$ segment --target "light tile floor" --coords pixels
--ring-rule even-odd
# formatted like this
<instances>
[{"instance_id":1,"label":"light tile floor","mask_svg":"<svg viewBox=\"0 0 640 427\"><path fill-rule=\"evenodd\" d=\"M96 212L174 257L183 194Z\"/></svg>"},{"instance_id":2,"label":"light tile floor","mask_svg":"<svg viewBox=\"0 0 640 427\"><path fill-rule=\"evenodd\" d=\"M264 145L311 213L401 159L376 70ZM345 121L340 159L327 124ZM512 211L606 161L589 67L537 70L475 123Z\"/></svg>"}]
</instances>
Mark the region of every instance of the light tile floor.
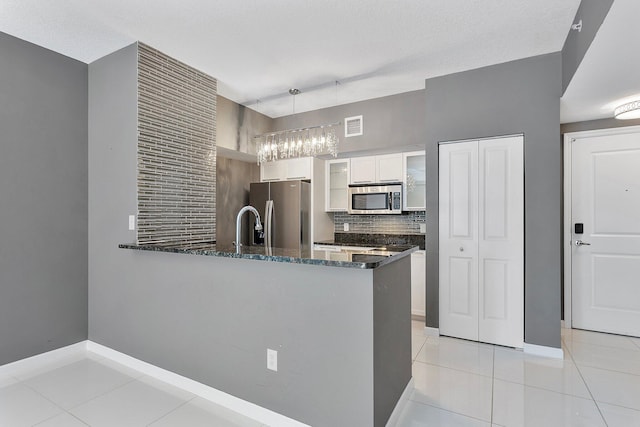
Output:
<instances>
[{"instance_id":1,"label":"light tile floor","mask_svg":"<svg viewBox=\"0 0 640 427\"><path fill-rule=\"evenodd\" d=\"M34 366L9 376L0 376L0 427L36 426L41 427L188 427L262 427L262 424L177 388L89 352L86 356L72 357L58 361L48 366Z\"/></svg>"},{"instance_id":2,"label":"light tile floor","mask_svg":"<svg viewBox=\"0 0 640 427\"><path fill-rule=\"evenodd\" d=\"M565 358L560 360L531 356L512 349L443 337L424 337L422 323L413 321L412 335L414 391L400 416L398 427L444 426L449 427L483 426L487 427L536 426L550 427L577 426L640 427L640 339L575 330L562 330L562 339ZM19 427L23 426L56 427L106 426L129 427L145 426L156 427L261 427L262 424L201 398L103 358L89 353L87 357L64 360L53 365L30 367L11 376L0 376L0 427Z\"/></svg>"},{"instance_id":3,"label":"light tile floor","mask_svg":"<svg viewBox=\"0 0 640 427\"><path fill-rule=\"evenodd\" d=\"M535 426L549 427L580 426L640 427L640 339L578 330L562 329L563 360L532 356L517 350L445 337L424 337L422 323L414 321L412 335L414 390L399 420L398 427L448 426L492 426L496 427Z\"/></svg>"}]
</instances>

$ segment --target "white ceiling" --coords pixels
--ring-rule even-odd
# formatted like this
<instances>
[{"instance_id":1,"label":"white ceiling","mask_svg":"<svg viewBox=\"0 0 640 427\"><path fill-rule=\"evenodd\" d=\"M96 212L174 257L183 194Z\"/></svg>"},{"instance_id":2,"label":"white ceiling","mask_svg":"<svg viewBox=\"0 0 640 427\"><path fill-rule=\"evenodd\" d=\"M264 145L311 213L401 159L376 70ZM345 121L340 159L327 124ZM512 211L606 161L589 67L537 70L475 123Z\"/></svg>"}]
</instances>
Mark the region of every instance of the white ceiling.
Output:
<instances>
[{"instance_id":1,"label":"white ceiling","mask_svg":"<svg viewBox=\"0 0 640 427\"><path fill-rule=\"evenodd\" d=\"M565 123L613 117L614 108L626 102L640 99L640 36L636 32L637 24L640 17L640 0L614 0L611 8L564 95L561 100L561 122Z\"/></svg>"},{"instance_id":2,"label":"white ceiling","mask_svg":"<svg viewBox=\"0 0 640 427\"><path fill-rule=\"evenodd\" d=\"M88 63L138 40L150 45L217 78L221 95L273 117L291 114L293 109L289 88L299 88L303 93L296 97L296 112L305 111L424 88L424 79L560 50L581 0L315 0L0 0L0 31L7 33ZM606 92L603 87L593 91L598 71L579 73L575 77L594 95L585 99L580 86L573 85L562 104L577 118L583 112L577 104L598 100L595 92ZM612 9L626 20L638 16L638 0L616 0ZM590 52L584 62L600 63L601 58ZM637 37L636 46L628 48L630 52L637 52ZM606 67L618 67L607 62Z\"/></svg>"}]
</instances>

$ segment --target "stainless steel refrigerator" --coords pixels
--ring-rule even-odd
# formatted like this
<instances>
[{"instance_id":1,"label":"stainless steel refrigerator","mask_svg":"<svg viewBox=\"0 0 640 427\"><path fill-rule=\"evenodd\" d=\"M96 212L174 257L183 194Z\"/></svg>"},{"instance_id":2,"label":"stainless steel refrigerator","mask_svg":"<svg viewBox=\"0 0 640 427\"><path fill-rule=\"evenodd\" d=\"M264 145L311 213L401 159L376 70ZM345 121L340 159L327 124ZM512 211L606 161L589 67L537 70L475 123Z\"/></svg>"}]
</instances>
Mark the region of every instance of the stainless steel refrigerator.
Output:
<instances>
[{"instance_id":1,"label":"stainless steel refrigerator","mask_svg":"<svg viewBox=\"0 0 640 427\"><path fill-rule=\"evenodd\" d=\"M258 233L254 233L252 244L257 245L263 244L268 247L298 250L300 255L310 254L311 244L310 237L311 233L310 214L310 182L296 180L294 181L263 182L250 184L250 205L254 206L259 212L264 226L264 239L261 239Z\"/></svg>"}]
</instances>

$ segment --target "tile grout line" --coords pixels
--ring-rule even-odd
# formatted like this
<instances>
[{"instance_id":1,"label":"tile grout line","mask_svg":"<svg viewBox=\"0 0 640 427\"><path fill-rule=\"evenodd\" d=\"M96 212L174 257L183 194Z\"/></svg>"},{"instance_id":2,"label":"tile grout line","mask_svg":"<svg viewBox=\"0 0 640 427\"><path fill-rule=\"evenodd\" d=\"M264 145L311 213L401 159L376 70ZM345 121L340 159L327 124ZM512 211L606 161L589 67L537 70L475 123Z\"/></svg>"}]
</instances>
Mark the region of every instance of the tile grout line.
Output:
<instances>
[{"instance_id":1,"label":"tile grout line","mask_svg":"<svg viewBox=\"0 0 640 427\"><path fill-rule=\"evenodd\" d=\"M132 379L118 386L100 394L88 400L78 404L72 407L65 411L70 413L72 415L71 413L71 409L72 410L78 409L77 408L104 396L112 392L120 389L130 384L135 381L139 381L138 380L137 378L129 377Z\"/></svg>"},{"instance_id":2,"label":"tile grout line","mask_svg":"<svg viewBox=\"0 0 640 427\"><path fill-rule=\"evenodd\" d=\"M149 423L148 422L147 427L151 426L155 423L166 417L194 400L197 396L194 395L194 396L189 399L185 401L180 405L166 413L160 416Z\"/></svg>"},{"instance_id":3,"label":"tile grout line","mask_svg":"<svg viewBox=\"0 0 640 427\"><path fill-rule=\"evenodd\" d=\"M421 364L439 368L446 369L461 373L478 376L485 378L492 378L492 375L480 374L480 373L463 370L446 366L444 366L428 362L421 361L416 359L414 362L421 363Z\"/></svg>"},{"instance_id":4,"label":"tile grout line","mask_svg":"<svg viewBox=\"0 0 640 427\"><path fill-rule=\"evenodd\" d=\"M569 348L565 343L565 345L570 356L575 365L579 375L585 385L585 386L601 417L604 423L604 425L608 427L608 424L604 415L588 384L584 377L580 367L575 360L573 355ZM565 341L564 338L561 340Z\"/></svg>"},{"instance_id":5,"label":"tile grout line","mask_svg":"<svg viewBox=\"0 0 640 427\"><path fill-rule=\"evenodd\" d=\"M640 372L637 373L633 372L612 369L585 363L581 363L582 366L616 373L623 374L627 375L640 376ZM596 344L589 343L577 342L580 344L584 344L593 345L599 347L601 347L612 350L621 350L634 351L629 349L617 347L604 346ZM577 367L578 364L573 357L570 350L568 346L566 346L567 352L572 356L572 360Z\"/></svg>"},{"instance_id":6,"label":"tile grout line","mask_svg":"<svg viewBox=\"0 0 640 427\"><path fill-rule=\"evenodd\" d=\"M458 412L452 411L454 410L447 409L427 403L420 401L410 400L414 403L420 405L429 407L434 409L452 414L473 420L479 421L483 423L487 423L491 426L492 423L480 418Z\"/></svg>"}]
</instances>

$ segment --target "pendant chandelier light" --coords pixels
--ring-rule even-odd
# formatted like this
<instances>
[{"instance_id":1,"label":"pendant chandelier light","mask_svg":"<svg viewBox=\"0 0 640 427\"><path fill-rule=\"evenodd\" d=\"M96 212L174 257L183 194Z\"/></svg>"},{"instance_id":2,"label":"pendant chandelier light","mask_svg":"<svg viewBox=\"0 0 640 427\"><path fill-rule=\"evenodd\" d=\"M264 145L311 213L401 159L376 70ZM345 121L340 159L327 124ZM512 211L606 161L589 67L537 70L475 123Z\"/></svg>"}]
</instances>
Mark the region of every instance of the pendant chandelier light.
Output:
<instances>
[{"instance_id":1,"label":"pendant chandelier light","mask_svg":"<svg viewBox=\"0 0 640 427\"><path fill-rule=\"evenodd\" d=\"M337 122L335 123L325 124L302 128L285 130L267 133L255 136L254 140L256 144L257 160L258 165L267 162L298 157L307 157L321 155L330 155L337 158L339 141L336 129L341 123ZM301 93L299 89L290 89L289 92L293 97L293 112L295 115L295 96Z\"/></svg>"}]
</instances>

